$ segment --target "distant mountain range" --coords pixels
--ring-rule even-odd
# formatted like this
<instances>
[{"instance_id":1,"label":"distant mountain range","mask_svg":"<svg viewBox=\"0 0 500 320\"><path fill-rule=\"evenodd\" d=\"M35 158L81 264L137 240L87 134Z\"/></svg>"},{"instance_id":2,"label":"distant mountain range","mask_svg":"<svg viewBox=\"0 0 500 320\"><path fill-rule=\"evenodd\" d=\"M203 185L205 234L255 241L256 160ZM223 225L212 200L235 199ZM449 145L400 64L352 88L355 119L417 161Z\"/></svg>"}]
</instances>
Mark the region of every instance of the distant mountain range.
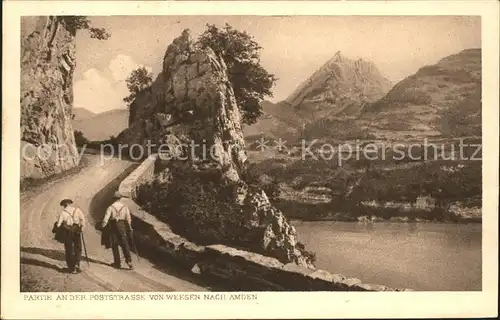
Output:
<instances>
[{"instance_id":1,"label":"distant mountain range","mask_svg":"<svg viewBox=\"0 0 500 320\"><path fill-rule=\"evenodd\" d=\"M91 111L84 108L75 108L72 110L73 116L74 114L73 120L77 120L78 121L88 119L93 117L97 115L97 114Z\"/></svg>"},{"instance_id":2,"label":"distant mountain range","mask_svg":"<svg viewBox=\"0 0 500 320\"><path fill-rule=\"evenodd\" d=\"M362 139L407 139L427 137L462 136L481 135L481 49L468 49L442 59L434 65L422 67L414 74L393 85L382 75L373 62L361 59L349 59L338 52L328 61L295 89L285 100L278 103L262 101L263 115L255 124L243 127L245 136L249 142L265 137L272 139L281 138L285 140L321 138L339 140ZM117 135L128 126L129 113L127 109L117 109L97 114L83 108L75 108L73 124L75 130L81 130L89 140L104 140Z\"/></svg>"},{"instance_id":3,"label":"distant mountain range","mask_svg":"<svg viewBox=\"0 0 500 320\"><path fill-rule=\"evenodd\" d=\"M364 60L352 60L345 57L339 52L302 84L285 100L276 104L264 101L262 105L265 116L245 131L254 133L251 137L257 137L256 132L262 132L270 136L289 135L293 131L295 138L325 138L339 140L362 139L404 139L429 137L481 135L481 49L468 49L442 59L437 64L423 67L414 74L402 80L392 87L389 81L379 72L374 63Z\"/></svg>"},{"instance_id":4,"label":"distant mountain range","mask_svg":"<svg viewBox=\"0 0 500 320\"><path fill-rule=\"evenodd\" d=\"M72 122L74 130L82 131L86 138L92 141L99 141L108 139L111 136L116 136L128 126L128 121L129 113L128 109L116 109L97 114L83 108L76 108L72 110L75 116Z\"/></svg>"}]
</instances>

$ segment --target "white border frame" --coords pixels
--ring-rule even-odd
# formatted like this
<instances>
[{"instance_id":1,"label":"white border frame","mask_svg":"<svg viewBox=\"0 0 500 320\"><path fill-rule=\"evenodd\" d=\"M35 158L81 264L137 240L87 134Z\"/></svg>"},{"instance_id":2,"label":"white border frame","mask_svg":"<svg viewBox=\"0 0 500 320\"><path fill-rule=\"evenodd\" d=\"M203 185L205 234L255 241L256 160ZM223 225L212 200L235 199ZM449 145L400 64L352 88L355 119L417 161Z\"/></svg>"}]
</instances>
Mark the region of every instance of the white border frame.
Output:
<instances>
[{"instance_id":1,"label":"white border frame","mask_svg":"<svg viewBox=\"0 0 500 320\"><path fill-rule=\"evenodd\" d=\"M234 1L143 1L3 1L3 76L2 193L2 261L1 316L6 319L119 318L128 319L187 318L219 319L224 318L336 318L361 317L380 318L405 317L493 317L497 316L498 276L498 154L499 138L498 124L499 114L499 5L497 1L393 1L382 2L370 1ZM483 138L483 279L481 292L382 292L378 293L332 292L298 292L282 293L268 292L258 293L258 299L251 301L143 301L25 301L19 291L19 215L19 191L17 187L19 179L19 145L20 39L20 15L53 15L57 14L92 15L285 15L474 15L482 16Z\"/></svg>"}]
</instances>

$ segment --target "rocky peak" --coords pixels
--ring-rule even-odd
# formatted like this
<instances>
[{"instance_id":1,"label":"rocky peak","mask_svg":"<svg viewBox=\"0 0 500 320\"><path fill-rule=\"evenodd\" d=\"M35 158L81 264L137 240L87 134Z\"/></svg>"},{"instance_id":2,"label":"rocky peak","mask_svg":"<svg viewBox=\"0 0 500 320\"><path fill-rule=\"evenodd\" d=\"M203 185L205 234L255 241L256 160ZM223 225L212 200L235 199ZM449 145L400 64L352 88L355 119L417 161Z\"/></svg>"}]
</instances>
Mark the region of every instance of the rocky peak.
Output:
<instances>
[{"instance_id":1,"label":"rocky peak","mask_svg":"<svg viewBox=\"0 0 500 320\"><path fill-rule=\"evenodd\" d=\"M190 54L193 50L193 42L191 37L191 33L190 29L184 29L180 36L174 39L172 43L168 47L165 54L163 64L163 70L165 71L169 70L172 65L176 63L175 58L182 58L184 54L188 53Z\"/></svg>"},{"instance_id":2,"label":"rocky peak","mask_svg":"<svg viewBox=\"0 0 500 320\"><path fill-rule=\"evenodd\" d=\"M241 115L235 99L233 89L229 82L225 62L209 48L203 49L194 46L188 30L184 30L181 36L175 39L168 48L164 60L164 75L171 84L165 91L166 110L171 114L173 121L182 123L189 128L187 133L190 139L200 144L204 144L213 150L213 160L217 161L223 170L226 177L230 180L238 181L238 172L242 169L247 158L241 126Z\"/></svg>"},{"instance_id":3,"label":"rocky peak","mask_svg":"<svg viewBox=\"0 0 500 320\"><path fill-rule=\"evenodd\" d=\"M139 95L131 105L130 128L121 134L119 138L128 142L141 143L147 140L151 140L156 143L167 141L172 134L181 140L192 141L200 146L195 152L195 156L202 157L207 156L196 152L203 152L201 145L205 146L209 150L213 150L213 157L225 171L226 177L230 180L238 180L238 172L243 166L246 161L246 154L244 141L241 129L241 116L235 100L233 90L228 79L226 67L223 60L216 56L210 48L201 48L195 44L191 38L189 29L187 29L167 47L163 62L163 69L154 82L151 89Z\"/></svg>"},{"instance_id":4,"label":"rocky peak","mask_svg":"<svg viewBox=\"0 0 500 320\"><path fill-rule=\"evenodd\" d=\"M224 241L230 239L241 239L239 245L276 257L286 262L294 262L304 265L310 265L297 247L295 229L289 225L282 213L271 205L264 192L247 185L241 177L244 172L247 158L241 123L240 111L237 105L224 61L209 48L202 48L191 39L189 30L186 30L167 47L163 62L163 69L154 82L151 89L138 96L131 106L131 115L130 128L124 131L118 138L126 143L145 143L148 139L157 142L167 142L175 149L177 144L189 145L193 144L201 146L185 154L194 165L191 167L192 174L197 175L204 170L211 171L215 169L221 176L221 188L233 188L232 196L224 200L232 208L228 211L211 210L205 206L201 194L198 205L204 212L194 220L186 231L188 237L197 238L195 233L204 234L207 228L211 228L209 233L213 235L212 241ZM221 221L226 221L215 226L209 222L215 218Z\"/></svg>"},{"instance_id":5,"label":"rocky peak","mask_svg":"<svg viewBox=\"0 0 500 320\"><path fill-rule=\"evenodd\" d=\"M337 51L331 60L331 62L342 62L342 61L344 58L341 53L341 51Z\"/></svg>"}]
</instances>

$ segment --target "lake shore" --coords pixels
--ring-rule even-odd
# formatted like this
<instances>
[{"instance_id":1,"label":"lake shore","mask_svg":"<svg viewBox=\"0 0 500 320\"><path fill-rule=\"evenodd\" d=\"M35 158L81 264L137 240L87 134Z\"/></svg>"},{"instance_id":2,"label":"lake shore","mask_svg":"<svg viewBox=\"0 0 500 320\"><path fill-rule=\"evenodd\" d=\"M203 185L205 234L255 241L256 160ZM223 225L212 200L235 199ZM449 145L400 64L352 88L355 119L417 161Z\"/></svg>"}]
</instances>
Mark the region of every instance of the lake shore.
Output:
<instances>
[{"instance_id":1,"label":"lake shore","mask_svg":"<svg viewBox=\"0 0 500 320\"><path fill-rule=\"evenodd\" d=\"M305 222L325 221L338 222L350 222L363 224L380 223L431 223L454 224L482 224L482 218L461 218L457 221L446 221L428 220L424 220L418 219L416 220L404 219L397 217L388 220L380 218L377 218L373 220L342 219L331 217L300 218L294 217L289 217L292 223L296 221Z\"/></svg>"},{"instance_id":2,"label":"lake shore","mask_svg":"<svg viewBox=\"0 0 500 320\"><path fill-rule=\"evenodd\" d=\"M481 208L475 208L469 212L465 210L458 211L444 210L437 208L414 210L403 210L400 208L359 206L359 204L349 204L343 203L336 205L328 202L320 203L308 203L294 200L284 199L277 199L273 202L290 220L313 221L331 221L348 222L371 223L387 222L408 223L412 222L419 223L444 223L457 224L482 223Z\"/></svg>"}]
</instances>

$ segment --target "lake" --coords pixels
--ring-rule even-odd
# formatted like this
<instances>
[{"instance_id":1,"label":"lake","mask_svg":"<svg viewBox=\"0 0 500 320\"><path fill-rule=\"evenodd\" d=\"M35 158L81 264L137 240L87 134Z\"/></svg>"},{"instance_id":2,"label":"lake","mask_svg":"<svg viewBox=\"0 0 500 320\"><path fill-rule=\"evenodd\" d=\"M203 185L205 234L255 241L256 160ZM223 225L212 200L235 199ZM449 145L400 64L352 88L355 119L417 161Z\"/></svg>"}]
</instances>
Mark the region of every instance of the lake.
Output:
<instances>
[{"instance_id":1,"label":"lake","mask_svg":"<svg viewBox=\"0 0 500 320\"><path fill-rule=\"evenodd\" d=\"M319 221L308 222L302 221L292 221L298 232L299 241L303 242L308 250L315 252L317 256L316 266L320 269L350 277L355 277L366 283L380 284L395 288L407 288L419 291L481 291L482 255L481 250L482 224L411 223L381 222L366 224L353 222Z\"/></svg>"}]
</instances>

